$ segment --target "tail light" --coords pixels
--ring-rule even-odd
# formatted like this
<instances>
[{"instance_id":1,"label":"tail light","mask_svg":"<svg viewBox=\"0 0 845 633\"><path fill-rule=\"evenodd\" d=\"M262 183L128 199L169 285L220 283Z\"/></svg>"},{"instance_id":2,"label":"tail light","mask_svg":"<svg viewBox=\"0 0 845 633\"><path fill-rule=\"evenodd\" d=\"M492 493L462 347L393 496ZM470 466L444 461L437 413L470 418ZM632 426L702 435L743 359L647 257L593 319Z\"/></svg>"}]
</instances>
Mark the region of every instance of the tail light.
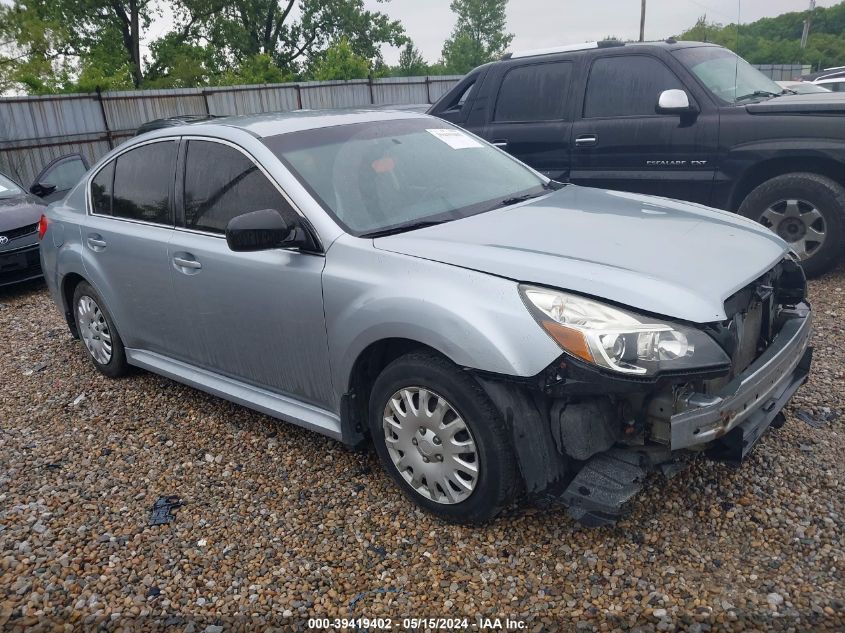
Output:
<instances>
[{"instance_id":1,"label":"tail light","mask_svg":"<svg viewBox=\"0 0 845 633\"><path fill-rule=\"evenodd\" d=\"M38 226L38 239L41 240L43 239L46 233L49 223L49 221L46 216L42 214L39 221Z\"/></svg>"}]
</instances>

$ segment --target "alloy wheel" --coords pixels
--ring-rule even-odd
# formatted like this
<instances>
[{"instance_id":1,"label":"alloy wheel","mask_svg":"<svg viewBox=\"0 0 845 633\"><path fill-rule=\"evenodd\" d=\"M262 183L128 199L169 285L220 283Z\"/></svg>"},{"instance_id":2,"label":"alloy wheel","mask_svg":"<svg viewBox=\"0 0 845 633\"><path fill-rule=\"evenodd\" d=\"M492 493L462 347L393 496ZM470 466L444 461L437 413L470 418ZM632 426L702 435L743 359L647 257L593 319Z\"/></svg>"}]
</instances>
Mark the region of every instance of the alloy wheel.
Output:
<instances>
[{"instance_id":1,"label":"alloy wheel","mask_svg":"<svg viewBox=\"0 0 845 633\"><path fill-rule=\"evenodd\" d=\"M827 227L823 216L813 203L798 199L785 199L777 202L768 207L761 215L759 219L760 223L775 232L788 243L802 261L811 257L825 242L827 235Z\"/></svg>"},{"instance_id":2,"label":"alloy wheel","mask_svg":"<svg viewBox=\"0 0 845 633\"><path fill-rule=\"evenodd\" d=\"M86 294L79 298L76 308L79 333L92 357L101 365L105 365L109 363L112 357L112 341L109 327L104 315L95 300Z\"/></svg>"},{"instance_id":3,"label":"alloy wheel","mask_svg":"<svg viewBox=\"0 0 845 633\"><path fill-rule=\"evenodd\" d=\"M457 411L443 396L423 387L409 386L396 391L389 399L384 409L383 422L384 438L389 455L394 465L405 481L421 496L440 504L457 504L467 499L474 491L478 482L480 465L475 441L466 423Z\"/></svg>"}]
</instances>

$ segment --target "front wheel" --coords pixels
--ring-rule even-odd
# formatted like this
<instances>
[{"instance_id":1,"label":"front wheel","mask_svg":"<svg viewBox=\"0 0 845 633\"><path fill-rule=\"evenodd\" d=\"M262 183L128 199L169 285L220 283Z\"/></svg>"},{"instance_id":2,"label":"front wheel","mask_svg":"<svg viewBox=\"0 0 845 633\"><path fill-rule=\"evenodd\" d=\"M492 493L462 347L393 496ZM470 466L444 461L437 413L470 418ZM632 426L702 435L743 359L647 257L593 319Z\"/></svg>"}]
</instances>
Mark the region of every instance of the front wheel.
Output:
<instances>
[{"instance_id":1,"label":"front wheel","mask_svg":"<svg viewBox=\"0 0 845 633\"><path fill-rule=\"evenodd\" d=\"M516 463L502 418L475 380L448 361L434 354L421 352L404 356L391 363L377 379L371 393L369 417L371 434L379 457L384 467L408 497L428 511L448 521L459 523L480 523L490 520L515 498L518 479Z\"/></svg>"},{"instance_id":2,"label":"front wheel","mask_svg":"<svg viewBox=\"0 0 845 633\"><path fill-rule=\"evenodd\" d=\"M745 199L739 209L740 214L761 223L784 239L796 253L807 276L813 277L824 273L835 265L845 246L845 188L829 178L811 173L792 173L776 177L758 186Z\"/></svg>"}]
</instances>

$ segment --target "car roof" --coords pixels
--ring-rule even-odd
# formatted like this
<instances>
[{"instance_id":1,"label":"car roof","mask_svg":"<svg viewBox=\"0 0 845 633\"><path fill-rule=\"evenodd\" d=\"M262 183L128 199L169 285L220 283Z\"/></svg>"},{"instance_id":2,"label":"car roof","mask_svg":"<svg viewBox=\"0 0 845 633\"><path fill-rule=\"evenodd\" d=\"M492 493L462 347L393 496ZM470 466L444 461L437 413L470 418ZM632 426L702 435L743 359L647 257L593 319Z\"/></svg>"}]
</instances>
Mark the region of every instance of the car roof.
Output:
<instances>
[{"instance_id":1,"label":"car roof","mask_svg":"<svg viewBox=\"0 0 845 633\"><path fill-rule=\"evenodd\" d=\"M226 117L166 128L167 134L195 134L199 130L206 129L210 126L225 126L244 130L257 137L261 138L313 129L360 123L417 118L428 118L443 123L439 119L423 114L407 110L373 109L364 108L360 109L317 110L300 110L285 112L276 112ZM166 130L156 130L161 133Z\"/></svg>"},{"instance_id":2,"label":"car roof","mask_svg":"<svg viewBox=\"0 0 845 633\"><path fill-rule=\"evenodd\" d=\"M616 40L607 40L564 45L547 48L512 52L505 55L502 60L520 59L566 53L596 52L617 49L626 49L631 47L642 48L661 48L671 50L698 47L717 47L717 44L692 41L678 41L671 38L663 41L635 42L624 42Z\"/></svg>"}]
</instances>

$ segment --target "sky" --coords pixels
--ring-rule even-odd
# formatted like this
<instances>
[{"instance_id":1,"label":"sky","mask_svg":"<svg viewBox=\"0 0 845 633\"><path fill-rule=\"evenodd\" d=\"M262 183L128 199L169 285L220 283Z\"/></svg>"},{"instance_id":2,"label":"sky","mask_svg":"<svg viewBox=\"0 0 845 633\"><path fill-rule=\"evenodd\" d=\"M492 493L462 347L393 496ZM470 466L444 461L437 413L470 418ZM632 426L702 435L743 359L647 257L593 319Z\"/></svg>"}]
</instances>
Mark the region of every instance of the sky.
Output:
<instances>
[{"instance_id":1,"label":"sky","mask_svg":"<svg viewBox=\"0 0 845 633\"><path fill-rule=\"evenodd\" d=\"M598 40L611 35L623 39L638 39L641 0L509 0L507 30L515 35L511 50L522 50ZM709 21L724 23L735 22L745 23L787 12L808 9L809 0L648 0L645 32L646 40L663 39L691 27L705 13ZM381 11L403 22L407 33L428 62L436 62L440 57L443 43L454 26L455 18L450 9L450 0L363 0L368 9ZM155 21L145 39L149 40L169 30L170 18L165 16ZM400 50L385 46L383 53L388 64L396 64ZM832 6L841 0L817 0L817 6Z\"/></svg>"}]
</instances>

